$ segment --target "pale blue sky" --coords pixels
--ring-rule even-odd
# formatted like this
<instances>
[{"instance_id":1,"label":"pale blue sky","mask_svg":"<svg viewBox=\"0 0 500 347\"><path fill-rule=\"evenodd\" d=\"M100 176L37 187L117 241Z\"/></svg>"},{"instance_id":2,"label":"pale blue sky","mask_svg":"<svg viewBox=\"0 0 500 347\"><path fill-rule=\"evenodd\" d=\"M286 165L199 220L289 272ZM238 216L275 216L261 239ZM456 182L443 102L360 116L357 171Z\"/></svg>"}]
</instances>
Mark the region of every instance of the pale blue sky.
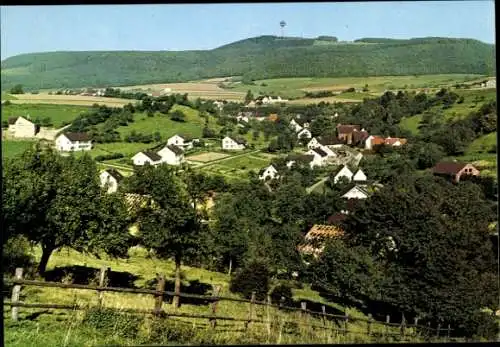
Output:
<instances>
[{"instance_id":1,"label":"pale blue sky","mask_svg":"<svg viewBox=\"0 0 500 347\"><path fill-rule=\"evenodd\" d=\"M349 41L363 37L377 37L404 38L434 36L474 38L488 43L495 43L494 2L489 0L472 1L441 1L330 3L279 3L231 4L133 5L29 6L1 7L1 59L23 53L48 51L89 50L171 50L210 49L241 39L262 35L280 35L279 21L286 20L285 36L313 37L324 35L336 36L341 40Z\"/></svg>"}]
</instances>

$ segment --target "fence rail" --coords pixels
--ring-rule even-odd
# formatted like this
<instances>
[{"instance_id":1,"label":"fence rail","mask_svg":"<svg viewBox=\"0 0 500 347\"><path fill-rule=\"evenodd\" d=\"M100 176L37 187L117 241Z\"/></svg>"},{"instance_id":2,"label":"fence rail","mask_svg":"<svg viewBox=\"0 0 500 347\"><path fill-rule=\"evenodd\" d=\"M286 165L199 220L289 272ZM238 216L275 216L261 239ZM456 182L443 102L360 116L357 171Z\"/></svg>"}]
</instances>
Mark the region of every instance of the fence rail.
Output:
<instances>
[{"instance_id":1,"label":"fence rail","mask_svg":"<svg viewBox=\"0 0 500 347\"><path fill-rule=\"evenodd\" d=\"M347 314L341 315L326 313L325 305L322 306L322 312L307 309L307 302L301 302L301 308L284 305L282 299L279 304L273 303L269 294L266 301L257 301L253 292L251 300L223 296L219 295L220 287L215 287L212 295L202 295L178 292L165 291L165 278L162 274L157 276L158 281L156 290L148 289L112 287L105 286L105 279L110 268L102 268L99 277L99 285L88 285L30 280L23 279L23 269L18 268L14 279L4 280L5 284L13 285L11 300L4 301L2 305L11 307L11 316L13 320L18 320L19 308L36 308L74 310L87 310L97 307L93 305L38 303L28 303L20 301L21 286L30 286L54 288L88 290L96 292L98 297L97 308L113 309L109 307L104 307L102 293L108 292L152 295L155 299L154 308L150 309L118 308L116 310L121 312L141 314L150 314L160 317L177 317L207 319L210 327L215 329L218 321L224 321L245 322L245 330L253 323L266 324L269 337L271 333L271 326L279 325L279 336L281 336L284 325L291 323L309 327L332 331L343 334L362 334L370 336L399 336L402 340L425 336L429 338L450 340L451 326L443 327L439 324L436 328L419 324L416 318L413 324L408 324L403 316L400 323L390 322L390 317L386 315L386 321L378 321L369 316L368 318L352 317ZM209 303L209 314L194 314L169 310L167 311L162 308L164 297L198 299ZM223 301L244 303L249 305L248 318L217 315L218 303ZM288 311L297 312L299 316L298 322L284 319L278 312L278 319L272 319L270 311L273 307L279 312ZM349 329L349 323L362 322L366 323L366 331ZM255 317L255 306L265 306L265 311L262 315L262 319ZM322 324L317 324L310 321L311 317L319 317ZM389 327L394 328L399 327L399 332L389 331ZM374 324L385 328L374 331ZM332 321L336 321L337 326L332 325ZM409 334L407 329L412 329Z\"/></svg>"}]
</instances>

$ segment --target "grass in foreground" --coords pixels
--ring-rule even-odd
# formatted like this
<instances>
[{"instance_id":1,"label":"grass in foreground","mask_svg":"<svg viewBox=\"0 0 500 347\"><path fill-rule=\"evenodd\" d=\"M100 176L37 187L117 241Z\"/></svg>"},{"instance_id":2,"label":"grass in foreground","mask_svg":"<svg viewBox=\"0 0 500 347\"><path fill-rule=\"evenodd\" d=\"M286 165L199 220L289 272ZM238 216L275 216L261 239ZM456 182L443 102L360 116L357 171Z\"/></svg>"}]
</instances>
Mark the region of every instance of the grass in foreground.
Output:
<instances>
[{"instance_id":1,"label":"grass in foreground","mask_svg":"<svg viewBox=\"0 0 500 347\"><path fill-rule=\"evenodd\" d=\"M12 158L20 155L31 146L34 144L34 141L11 140L10 140L2 140L1 147L2 145L2 156L3 160Z\"/></svg>"},{"instance_id":2,"label":"grass in foreground","mask_svg":"<svg viewBox=\"0 0 500 347\"><path fill-rule=\"evenodd\" d=\"M349 324L349 334L345 337L332 331L329 335L324 330L315 330L302 324L306 323L298 313L281 311L271 308L269 313L272 323L270 336L264 324L256 323L251 324L248 330L244 330L244 322L218 321L217 330L210 328L207 319L193 318L170 318L155 322L146 316L126 316L116 313L85 311L29 309L20 308L20 322L11 322L9 312L4 312L6 340L8 346L92 346L106 344L129 345L143 343L202 343L217 344L240 343L312 343L369 342L369 338L361 333L367 330L366 322L354 321ZM144 249L134 248L130 251L131 259L118 261L103 257L99 259L70 250L62 250L53 254L48 265L48 271L61 267L79 265L85 267L98 269L104 266L135 279L132 283L138 287L144 287L159 273L166 274L168 284L173 280L174 262L147 258ZM97 304L97 293L85 290L33 287L22 287L21 300L27 302L92 305ZM183 286L198 283L207 287L205 294L211 294L211 285L221 285L223 296L238 297L228 290L229 276L225 274L187 266L183 266ZM154 306L154 298L150 295L137 295L118 293L104 293L103 301L104 307L148 309ZM248 304L222 301L217 306L217 315L244 318L248 318ZM294 290L295 300L308 300L321 303L343 312L343 307L337 304L328 302L307 286ZM212 311L209 304L184 303L176 312L208 314ZM264 306L255 306L255 319L267 319L268 313ZM347 308L347 313L352 317L365 318L362 313L352 308ZM384 329L379 323L373 323L372 332L383 334ZM306 322L322 326L321 319L309 317ZM163 308L169 312L174 312L172 307L166 301ZM342 328L340 321L338 327L333 320L327 323L333 327ZM34 248L35 256L40 258L40 249ZM282 320L290 321L280 328ZM390 332L397 332L397 328L390 328Z\"/></svg>"}]
</instances>

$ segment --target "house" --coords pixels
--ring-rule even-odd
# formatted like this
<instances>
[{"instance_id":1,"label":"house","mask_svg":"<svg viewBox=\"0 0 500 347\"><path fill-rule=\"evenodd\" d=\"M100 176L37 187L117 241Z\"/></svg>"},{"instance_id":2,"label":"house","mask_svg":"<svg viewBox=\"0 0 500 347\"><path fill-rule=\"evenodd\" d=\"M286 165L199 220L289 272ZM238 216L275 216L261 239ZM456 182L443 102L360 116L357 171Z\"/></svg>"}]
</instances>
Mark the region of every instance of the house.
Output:
<instances>
[{"instance_id":1,"label":"house","mask_svg":"<svg viewBox=\"0 0 500 347\"><path fill-rule=\"evenodd\" d=\"M372 150L375 146L379 146L385 144L385 140L383 137L371 135L365 141L365 149L370 150Z\"/></svg>"},{"instance_id":2,"label":"house","mask_svg":"<svg viewBox=\"0 0 500 347\"><path fill-rule=\"evenodd\" d=\"M297 138L300 139L310 139L312 136L311 132L308 129L304 128L303 129L297 132Z\"/></svg>"},{"instance_id":3,"label":"house","mask_svg":"<svg viewBox=\"0 0 500 347\"><path fill-rule=\"evenodd\" d=\"M396 147L401 146L407 143L407 140L403 138L393 138L389 137L384 140L384 144L390 146Z\"/></svg>"},{"instance_id":4,"label":"house","mask_svg":"<svg viewBox=\"0 0 500 347\"><path fill-rule=\"evenodd\" d=\"M174 145L183 149L186 150L193 148L193 140L191 137L183 135L184 136L178 135L176 134L168 139L167 142L168 145Z\"/></svg>"},{"instance_id":5,"label":"house","mask_svg":"<svg viewBox=\"0 0 500 347\"><path fill-rule=\"evenodd\" d=\"M340 168L335 172L334 173L334 184L337 184L343 177L347 179L350 182L352 180L353 174L351 170L345 165L344 166Z\"/></svg>"},{"instance_id":6,"label":"house","mask_svg":"<svg viewBox=\"0 0 500 347\"><path fill-rule=\"evenodd\" d=\"M358 125L346 125L338 124L337 127L337 135L338 139L343 140L348 144L352 144L353 140L353 134L355 130L360 131L360 126Z\"/></svg>"},{"instance_id":7,"label":"house","mask_svg":"<svg viewBox=\"0 0 500 347\"><path fill-rule=\"evenodd\" d=\"M355 129L355 130L352 135L352 145L365 147L364 146L365 142L368 137L369 137L369 133L364 129L363 129L359 131Z\"/></svg>"},{"instance_id":8,"label":"house","mask_svg":"<svg viewBox=\"0 0 500 347\"><path fill-rule=\"evenodd\" d=\"M480 171L471 164L467 163L455 162L439 162L432 168L432 172L436 175L447 177L452 179L452 181L456 183L459 182L461 177L467 175L477 176L480 175Z\"/></svg>"},{"instance_id":9,"label":"house","mask_svg":"<svg viewBox=\"0 0 500 347\"><path fill-rule=\"evenodd\" d=\"M314 167L314 162L313 164L314 159L314 155L300 154L296 155L290 155L286 158L287 160L286 166L290 169L295 165L301 165L299 164L305 165L309 165L311 168Z\"/></svg>"},{"instance_id":10,"label":"house","mask_svg":"<svg viewBox=\"0 0 500 347\"><path fill-rule=\"evenodd\" d=\"M292 119L289 124L290 127L296 132L298 132L302 130L303 128L296 119Z\"/></svg>"},{"instance_id":11,"label":"house","mask_svg":"<svg viewBox=\"0 0 500 347\"><path fill-rule=\"evenodd\" d=\"M323 252L324 248L324 242L329 239L339 238L343 237L345 233L343 229L338 226L332 225L324 225L316 224L308 231L304 238L305 242L301 245L299 245L298 250L302 253L309 254L317 256Z\"/></svg>"},{"instance_id":12,"label":"house","mask_svg":"<svg viewBox=\"0 0 500 347\"><path fill-rule=\"evenodd\" d=\"M324 136L326 137L313 138L308 142L307 147L310 149L316 148L320 148L330 156L332 157L336 157L336 153L331 149L333 148L337 148L342 146L343 145L339 140L334 137L330 136Z\"/></svg>"},{"instance_id":13,"label":"house","mask_svg":"<svg viewBox=\"0 0 500 347\"><path fill-rule=\"evenodd\" d=\"M367 177L361 169L358 169L354 175L353 174L352 180L356 182L363 182L367 180Z\"/></svg>"},{"instance_id":14,"label":"house","mask_svg":"<svg viewBox=\"0 0 500 347\"><path fill-rule=\"evenodd\" d=\"M318 166L324 166L326 163L328 155L329 154L322 150L324 149L322 149L318 147L311 149L305 154L309 155L313 155L313 159L310 164L311 167Z\"/></svg>"},{"instance_id":15,"label":"house","mask_svg":"<svg viewBox=\"0 0 500 347\"><path fill-rule=\"evenodd\" d=\"M358 185L356 185L350 189L343 195L342 194L342 198L351 199L364 199L368 198L370 194L369 193L366 188L366 186Z\"/></svg>"},{"instance_id":16,"label":"house","mask_svg":"<svg viewBox=\"0 0 500 347\"><path fill-rule=\"evenodd\" d=\"M259 175L259 179L262 180L267 180L280 178L277 170L273 165L269 165L269 166L260 170Z\"/></svg>"},{"instance_id":17,"label":"house","mask_svg":"<svg viewBox=\"0 0 500 347\"><path fill-rule=\"evenodd\" d=\"M266 104L270 104L277 103L286 102L289 100L283 99L279 96L275 98L274 98L271 96L265 96L257 98L257 102L259 103Z\"/></svg>"},{"instance_id":18,"label":"house","mask_svg":"<svg viewBox=\"0 0 500 347\"><path fill-rule=\"evenodd\" d=\"M245 115L238 115L236 118L238 122L244 122L249 123L249 117Z\"/></svg>"},{"instance_id":19,"label":"house","mask_svg":"<svg viewBox=\"0 0 500 347\"><path fill-rule=\"evenodd\" d=\"M21 138L29 138L34 137L38 132L40 128L29 120L23 117L10 117L8 120L8 132L12 137Z\"/></svg>"},{"instance_id":20,"label":"house","mask_svg":"<svg viewBox=\"0 0 500 347\"><path fill-rule=\"evenodd\" d=\"M222 141L222 149L227 150L242 150L246 148L246 140L239 138L232 137L228 136L226 136Z\"/></svg>"},{"instance_id":21,"label":"house","mask_svg":"<svg viewBox=\"0 0 500 347\"><path fill-rule=\"evenodd\" d=\"M184 151L179 147L175 145L167 145L162 149L157 152L157 153L161 158L161 163L166 163L170 165L181 165L185 160L184 155Z\"/></svg>"},{"instance_id":22,"label":"house","mask_svg":"<svg viewBox=\"0 0 500 347\"><path fill-rule=\"evenodd\" d=\"M86 133L69 132L61 134L57 137L55 141L55 145L57 150L65 152L72 151L82 151L91 150L92 146L90 136Z\"/></svg>"},{"instance_id":23,"label":"house","mask_svg":"<svg viewBox=\"0 0 500 347\"><path fill-rule=\"evenodd\" d=\"M122 174L116 170L111 168L112 169L107 169L101 172L100 177L101 188L102 187L108 187L107 192L109 193L113 193L117 191L118 185L122 180L124 178Z\"/></svg>"},{"instance_id":24,"label":"house","mask_svg":"<svg viewBox=\"0 0 500 347\"><path fill-rule=\"evenodd\" d=\"M155 165L153 166L158 165L162 163L162 158L160 155L155 152L151 151L141 151L132 157L133 164L139 166L146 165L144 164Z\"/></svg>"},{"instance_id":25,"label":"house","mask_svg":"<svg viewBox=\"0 0 500 347\"><path fill-rule=\"evenodd\" d=\"M496 88L496 79L492 79L488 80L485 84L485 87L488 88Z\"/></svg>"}]
</instances>

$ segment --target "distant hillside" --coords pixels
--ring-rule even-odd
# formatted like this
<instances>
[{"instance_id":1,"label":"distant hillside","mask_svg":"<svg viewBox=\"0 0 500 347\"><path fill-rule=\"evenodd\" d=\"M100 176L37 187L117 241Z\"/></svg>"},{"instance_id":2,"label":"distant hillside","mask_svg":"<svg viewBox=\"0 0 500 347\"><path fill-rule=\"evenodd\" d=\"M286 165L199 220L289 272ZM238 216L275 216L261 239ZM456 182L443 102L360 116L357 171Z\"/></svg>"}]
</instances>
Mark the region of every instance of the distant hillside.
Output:
<instances>
[{"instance_id":1,"label":"distant hillside","mask_svg":"<svg viewBox=\"0 0 500 347\"><path fill-rule=\"evenodd\" d=\"M317 39L291 38L281 38L274 36L262 36L238 41L212 50L202 51L182 51L178 52L158 51L59 52L24 54L6 59L1 63L1 77L2 91L20 83L27 89L121 86L152 83L181 82L206 78L242 75L255 79L287 77L332 77L466 73L489 75L494 74L495 64L495 46L477 40L441 38L421 38L404 40L365 38L352 43L336 42L334 37L323 36Z\"/></svg>"}]
</instances>

